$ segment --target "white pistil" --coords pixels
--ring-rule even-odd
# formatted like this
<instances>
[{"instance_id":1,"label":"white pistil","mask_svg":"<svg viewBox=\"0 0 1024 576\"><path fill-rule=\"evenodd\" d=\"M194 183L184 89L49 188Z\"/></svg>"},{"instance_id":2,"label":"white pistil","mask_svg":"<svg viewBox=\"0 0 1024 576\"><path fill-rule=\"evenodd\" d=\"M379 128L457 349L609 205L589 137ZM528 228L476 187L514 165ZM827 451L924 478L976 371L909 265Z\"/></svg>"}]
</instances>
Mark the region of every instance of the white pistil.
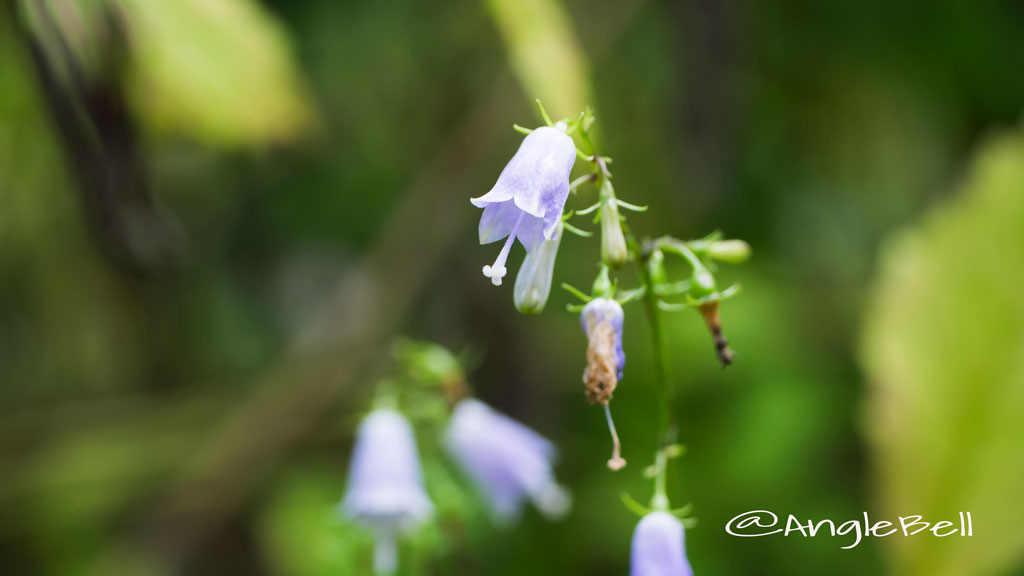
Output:
<instances>
[{"instance_id":1,"label":"white pistil","mask_svg":"<svg viewBox=\"0 0 1024 576\"><path fill-rule=\"evenodd\" d=\"M374 571L377 576L389 576L395 573L397 569L397 547L395 539L395 534L389 529L385 528L379 530L376 535L376 539L374 551Z\"/></svg>"},{"instance_id":2,"label":"white pistil","mask_svg":"<svg viewBox=\"0 0 1024 576\"><path fill-rule=\"evenodd\" d=\"M620 441L615 428L608 403L605 403L604 408L607 422L613 443L613 450L612 457L607 464L609 469L613 471L618 471L626 466L626 461L621 456L621 450Z\"/></svg>"},{"instance_id":3,"label":"white pistil","mask_svg":"<svg viewBox=\"0 0 1024 576\"><path fill-rule=\"evenodd\" d=\"M511 248L514 243L518 229L522 220L524 213L521 211L518 217L504 244L495 261L492 265L485 265L482 270L485 277L489 277L494 285L499 287L502 283L502 278L506 275L507 271L505 264Z\"/></svg>"}]
</instances>

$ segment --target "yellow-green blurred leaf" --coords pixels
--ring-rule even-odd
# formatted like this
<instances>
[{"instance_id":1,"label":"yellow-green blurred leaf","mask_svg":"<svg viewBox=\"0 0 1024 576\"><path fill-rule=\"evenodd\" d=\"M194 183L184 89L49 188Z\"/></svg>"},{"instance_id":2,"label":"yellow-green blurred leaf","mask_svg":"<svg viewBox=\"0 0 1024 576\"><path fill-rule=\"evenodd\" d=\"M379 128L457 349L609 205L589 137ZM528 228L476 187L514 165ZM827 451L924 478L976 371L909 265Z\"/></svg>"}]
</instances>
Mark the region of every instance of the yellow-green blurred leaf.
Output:
<instances>
[{"instance_id":1,"label":"yellow-green blurred leaf","mask_svg":"<svg viewBox=\"0 0 1024 576\"><path fill-rule=\"evenodd\" d=\"M928 215L921 224L884 244L881 276L875 289L862 342L862 357L871 385L866 425L875 459L876 485L884 518L921 514L931 521L948 520L958 522L958 511L972 512L975 536L938 538L929 534L886 538L893 574L904 576L984 575L1002 573L1024 557L1024 532L1019 525L1020 502L1024 502L1024 231L1024 135L1020 132L991 140L981 147L965 183L952 199Z\"/></svg>"},{"instance_id":2,"label":"yellow-green blurred leaf","mask_svg":"<svg viewBox=\"0 0 1024 576\"><path fill-rule=\"evenodd\" d=\"M276 20L251 0L120 0L127 15L129 40L133 51L133 63L129 77L129 88L134 104L145 122L157 130L190 136L205 143L231 146L270 143L292 139L306 131L311 124L311 111L285 32Z\"/></svg>"},{"instance_id":3,"label":"yellow-green blurred leaf","mask_svg":"<svg viewBox=\"0 0 1024 576\"><path fill-rule=\"evenodd\" d=\"M559 0L488 0L490 12L505 44L513 70L529 97L541 99L553 119L577 116L591 101L588 65L568 16Z\"/></svg>"}]
</instances>

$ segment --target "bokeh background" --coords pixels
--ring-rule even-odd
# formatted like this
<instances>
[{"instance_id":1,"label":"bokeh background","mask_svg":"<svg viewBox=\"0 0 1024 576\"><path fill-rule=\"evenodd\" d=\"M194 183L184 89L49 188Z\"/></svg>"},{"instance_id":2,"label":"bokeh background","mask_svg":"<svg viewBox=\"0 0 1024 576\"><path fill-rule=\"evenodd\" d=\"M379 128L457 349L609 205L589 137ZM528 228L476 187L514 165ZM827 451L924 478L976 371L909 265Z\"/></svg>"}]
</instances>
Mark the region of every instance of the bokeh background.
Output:
<instances>
[{"instance_id":1,"label":"bokeh background","mask_svg":"<svg viewBox=\"0 0 1024 576\"><path fill-rule=\"evenodd\" d=\"M639 474L655 450L655 392L646 322L639 304L627 308L627 371L613 405L630 467L615 475L604 468L608 445L602 414L582 398L585 340L557 290L542 317L520 317L512 306L511 283L495 289L478 272L495 249L476 245L476 211L467 200L488 190L520 141L511 124L536 125L535 96L563 118L592 104L620 197L651 209L629 217L637 234L695 238L718 228L753 245L754 259L740 267L723 266L720 280L745 286L721 311L738 362L723 372L698 314L669 316L677 420L689 453L670 468L672 501L693 503L700 523L686 538L697 575L887 574L916 576L1024 574L1024 253L1024 5L1017 1L837 2L498 0L494 1L3 0L0 20L0 572L15 575L189 574L320 575L369 573L370 536L335 518L355 423L390 362L389 345L398 335L437 341L472 358L470 379L480 397L545 434L561 447L560 479L573 489L576 507L563 523L547 523L531 510L515 528L495 529L482 515L425 529L403 548L403 574L626 574L634 516L618 501L621 490L646 501L651 486ZM973 513L975 537L868 539L850 551L847 537L737 539L722 529L735 514L754 509L832 520L922 514L933 521ZM570 236L563 242L555 281L589 285L598 244ZM435 501L479 513L461 484L432 483ZM429 467L442 466L428 438L419 438Z\"/></svg>"}]
</instances>

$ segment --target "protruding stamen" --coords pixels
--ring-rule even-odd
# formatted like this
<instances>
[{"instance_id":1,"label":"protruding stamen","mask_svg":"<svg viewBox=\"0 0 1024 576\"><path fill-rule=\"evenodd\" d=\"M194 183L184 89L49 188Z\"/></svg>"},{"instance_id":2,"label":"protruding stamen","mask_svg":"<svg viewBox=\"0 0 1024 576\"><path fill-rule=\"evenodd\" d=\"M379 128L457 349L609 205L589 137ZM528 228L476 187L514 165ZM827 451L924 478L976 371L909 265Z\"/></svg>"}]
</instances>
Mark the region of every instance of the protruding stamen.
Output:
<instances>
[{"instance_id":1,"label":"protruding stamen","mask_svg":"<svg viewBox=\"0 0 1024 576\"><path fill-rule=\"evenodd\" d=\"M607 422L613 443L613 450L611 459L607 463L608 468L613 471L618 471L626 466L626 461L621 456L621 448L620 441L615 428L611 414L609 404L603 404Z\"/></svg>"},{"instance_id":2,"label":"protruding stamen","mask_svg":"<svg viewBox=\"0 0 1024 576\"><path fill-rule=\"evenodd\" d=\"M495 261L492 265L485 265L482 270L485 277L489 277L495 286L501 286L503 277L508 273L505 265L508 255L513 244L524 213L521 212L518 217L504 244Z\"/></svg>"}]
</instances>

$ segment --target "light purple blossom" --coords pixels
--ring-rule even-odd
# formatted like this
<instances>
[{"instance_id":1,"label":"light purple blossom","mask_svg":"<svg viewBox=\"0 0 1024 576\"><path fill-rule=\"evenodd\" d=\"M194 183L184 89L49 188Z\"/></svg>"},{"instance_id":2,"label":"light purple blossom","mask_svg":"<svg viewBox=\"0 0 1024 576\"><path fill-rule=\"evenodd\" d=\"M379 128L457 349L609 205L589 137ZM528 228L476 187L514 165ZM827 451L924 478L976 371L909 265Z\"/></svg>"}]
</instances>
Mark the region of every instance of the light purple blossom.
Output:
<instances>
[{"instance_id":1,"label":"light purple blossom","mask_svg":"<svg viewBox=\"0 0 1024 576\"><path fill-rule=\"evenodd\" d=\"M507 239L494 263L483 267L483 274L490 278L494 285L500 285L506 273L505 263L512 245L517 237L529 253L543 241L555 237L569 191L569 176L576 158L576 149L573 140L560 129L549 127L540 127L525 137L519 149L503 170L493 188L485 195L471 200L474 206L484 209L479 226L479 240L482 245Z\"/></svg>"},{"instance_id":2,"label":"light purple blossom","mask_svg":"<svg viewBox=\"0 0 1024 576\"><path fill-rule=\"evenodd\" d=\"M474 399L464 399L456 406L445 434L445 446L459 466L483 493L496 521L507 524L517 518L525 501L531 500L546 517L556 519L568 512L571 501L565 489L558 485L552 471L557 450L550 442L529 428Z\"/></svg>"},{"instance_id":3,"label":"light purple blossom","mask_svg":"<svg viewBox=\"0 0 1024 576\"><path fill-rule=\"evenodd\" d=\"M398 535L429 518L434 508L424 489L419 457L413 432L409 423L399 412L388 409L378 409L366 416L360 425L352 457L346 493L339 507L347 517L374 529L377 541L374 559L376 574L393 574L397 566L397 551L395 541Z\"/></svg>"},{"instance_id":4,"label":"light purple blossom","mask_svg":"<svg viewBox=\"0 0 1024 576\"><path fill-rule=\"evenodd\" d=\"M655 511L644 516L635 529L633 538L630 576L693 576L693 572L685 553L685 539L683 524L669 512Z\"/></svg>"}]
</instances>

